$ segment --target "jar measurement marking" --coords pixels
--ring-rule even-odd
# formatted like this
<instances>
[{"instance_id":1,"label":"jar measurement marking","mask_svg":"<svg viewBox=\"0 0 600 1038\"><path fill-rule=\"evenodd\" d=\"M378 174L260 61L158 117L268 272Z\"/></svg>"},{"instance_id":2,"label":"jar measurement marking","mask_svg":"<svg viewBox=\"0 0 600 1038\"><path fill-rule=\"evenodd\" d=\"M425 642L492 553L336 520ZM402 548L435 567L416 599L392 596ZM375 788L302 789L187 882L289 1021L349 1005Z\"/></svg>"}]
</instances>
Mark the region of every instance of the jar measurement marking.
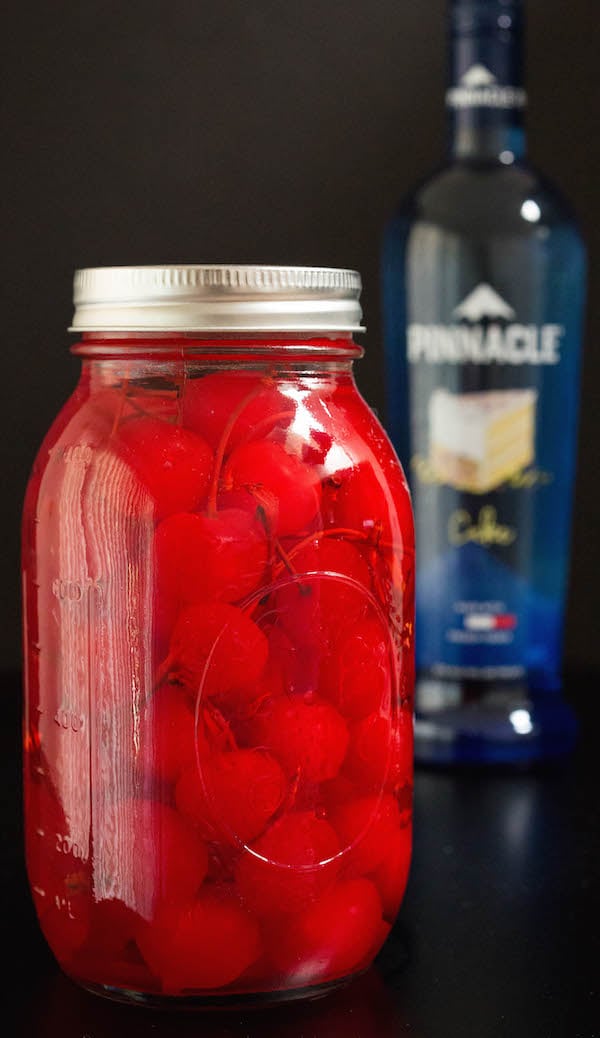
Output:
<instances>
[{"instance_id":1,"label":"jar measurement marking","mask_svg":"<svg viewBox=\"0 0 600 1038\"><path fill-rule=\"evenodd\" d=\"M98 579L87 577L81 580L56 577L52 582L51 588L54 595L59 601L75 602L80 602L91 588L97 591L101 591L101 585Z\"/></svg>"},{"instance_id":2,"label":"jar measurement marking","mask_svg":"<svg viewBox=\"0 0 600 1038\"><path fill-rule=\"evenodd\" d=\"M71 855L76 859L85 862L88 860L88 854L81 846L68 835L56 833L56 840L55 847L56 851L66 855Z\"/></svg>"},{"instance_id":3,"label":"jar measurement marking","mask_svg":"<svg viewBox=\"0 0 600 1038\"><path fill-rule=\"evenodd\" d=\"M62 460L67 464L79 463L86 466L91 463L93 456L93 449L91 445L87 444L76 444L65 447L62 454Z\"/></svg>"},{"instance_id":4,"label":"jar measurement marking","mask_svg":"<svg viewBox=\"0 0 600 1038\"><path fill-rule=\"evenodd\" d=\"M77 733L83 730L85 726L85 715L71 710L67 707L60 705L54 716L54 721L58 726L67 731L71 731Z\"/></svg>"},{"instance_id":5,"label":"jar measurement marking","mask_svg":"<svg viewBox=\"0 0 600 1038\"><path fill-rule=\"evenodd\" d=\"M55 904L58 910L62 912L66 911L66 913L70 919L75 920L76 918L72 911L72 907L69 899L61 896L57 894L55 897Z\"/></svg>"}]
</instances>

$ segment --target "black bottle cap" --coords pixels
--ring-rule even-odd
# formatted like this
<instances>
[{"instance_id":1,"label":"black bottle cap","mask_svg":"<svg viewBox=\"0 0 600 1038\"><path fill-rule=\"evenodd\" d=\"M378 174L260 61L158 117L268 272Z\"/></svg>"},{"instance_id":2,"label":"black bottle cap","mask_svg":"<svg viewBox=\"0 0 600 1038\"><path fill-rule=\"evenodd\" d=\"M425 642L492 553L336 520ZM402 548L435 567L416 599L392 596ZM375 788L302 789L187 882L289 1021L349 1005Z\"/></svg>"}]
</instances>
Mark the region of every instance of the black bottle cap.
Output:
<instances>
[{"instance_id":1,"label":"black bottle cap","mask_svg":"<svg viewBox=\"0 0 600 1038\"><path fill-rule=\"evenodd\" d=\"M524 4L523 0L449 0L449 17L451 29L457 34L471 34L495 31L510 33L520 30L523 22L523 12Z\"/></svg>"}]
</instances>

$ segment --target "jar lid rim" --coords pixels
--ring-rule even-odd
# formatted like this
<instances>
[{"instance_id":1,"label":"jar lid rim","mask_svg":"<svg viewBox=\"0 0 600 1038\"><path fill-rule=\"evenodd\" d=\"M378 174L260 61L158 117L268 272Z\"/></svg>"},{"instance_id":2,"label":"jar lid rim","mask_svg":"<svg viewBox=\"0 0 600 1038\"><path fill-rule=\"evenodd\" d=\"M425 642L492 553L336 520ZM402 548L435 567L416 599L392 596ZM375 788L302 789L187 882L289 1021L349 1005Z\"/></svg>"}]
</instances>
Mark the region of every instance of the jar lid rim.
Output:
<instances>
[{"instance_id":1,"label":"jar lid rim","mask_svg":"<svg viewBox=\"0 0 600 1038\"><path fill-rule=\"evenodd\" d=\"M70 331L142 331L156 329L198 331L264 331L341 332L364 331L360 301L362 282L360 273L352 268L242 264L168 264L160 265L93 267L75 270L73 284L74 315Z\"/></svg>"}]
</instances>

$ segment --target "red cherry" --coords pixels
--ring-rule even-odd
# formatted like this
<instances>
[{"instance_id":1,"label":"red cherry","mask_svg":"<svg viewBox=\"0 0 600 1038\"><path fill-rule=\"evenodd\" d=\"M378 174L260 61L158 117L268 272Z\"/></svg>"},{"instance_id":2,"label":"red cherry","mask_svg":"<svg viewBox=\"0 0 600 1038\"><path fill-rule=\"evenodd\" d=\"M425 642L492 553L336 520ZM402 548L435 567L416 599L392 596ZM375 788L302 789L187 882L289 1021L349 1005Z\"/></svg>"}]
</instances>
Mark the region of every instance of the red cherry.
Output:
<instances>
[{"instance_id":1,"label":"red cherry","mask_svg":"<svg viewBox=\"0 0 600 1038\"><path fill-rule=\"evenodd\" d=\"M300 911L321 894L333 881L339 869L339 863L336 857L339 850L339 842L332 825L309 810L281 816L252 845L252 853L245 851L239 861L236 874L239 890L251 910L268 917L274 914Z\"/></svg>"},{"instance_id":2,"label":"red cherry","mask_svg":"<svg viewBox=\"0 0 600 1038\"><path fill-rule=\"evenodd\" d=\"M277 623L266 631L269 643L269 664L274 672L279 678L278 684L273 683L274 695L276 688L279 693L305 692L314 687L314 679L311 682L312 672L311 660L307 659L307 653L301 651L293 642L281 627Z\"/></svg>"},{"instance_id":3,"label":"red cherry","mask_svg":"<svg viewBox=\"0 0 600 1038\"><path fill-rule=\"evenodd\" d=\"M324 507L331 525L346 527L362 531L376 541L381 540L411 552L415 550L411 499L404 472L390 440L373 411L351 385L339 384L329 404L338 431L346 430L348 464L331 472Z\"/></svg>"},{"instance_id":4,"label":"red cherry","mask_svg":"<svg viewBox=\"0 0 600 1038\"><path fill-rule=\"evenodd\" d=\"M409 825L394 831L390 836L386 855L378 867L371 873L371 878L378 888L382 903L384 916L390 923L394 922L404 896L409 874L412 849L412 827Z\"/></svg>"},{"instance_id":5,"label":"red cherry","mask_svg":"<svg viewBox=\"0 0 600 1038\"><path fill-rule=\"evenodd\" d=\"M377 791L384 789L391 791L412 782L413 754L413 736L412 717L402 710L397 718L393 718L382 713L376 712L350 726L350 742L343 770L363 789Z\"/></svg>"},{"instance_id":6,"label":"red cherry","mask_svg":"<svg viewBox=\"0 0 600 1038\"><path fill-rule=\"evenodd\" d=\"M276 623L270 628L266 622L263 628L261 615L259 611L254 615L267 637L269 644L269 657L267 666L261 677L257 691L256 699L266 700L268 696L274 697L284 694L302 694L313 691L318 686L320 652L317 647L294 643L287 633ZM274 611L272 601L266 600L265 613L267 617L272 617Z\"/></svg>"},{"instance_id":7,"label":"red cherry","mask_svg":"<svg viewBox=\"0 0 600 1038\"><path fill-rule=\"evenodd\" d=\"M87 948L97 961L108 963L133 957L128 945L133 941L140 923L140 917L120 899L104 898L92 904L90 914L90 933Z\"/></svg>"},{"instance_id":8,"label":"red cherry","mask_svg":"<svg viewBox=\"0 0 600 1038\"><path fill-rule=\"evenodd\" d=\"M349 736L344 720L331 704L313 694L309 693L304 696L280 696L265 703L248 724L249 739L252 743L269 749L279 761L287 775L308 783L317 783L334 777L340 768L347 750Z\"/></svg>"},{"instance_id":9,"label":"red cherry","mask_svg":"<svg viewBox=\"0 0 600 1038\"><path fill-rule=\"evenodd\" d=\"M185 768L192 766L196 761L195 738L195 722L194 713L178 687L165 683L152 696L146 705L142 717L141 744L139 759L146 789L152 789L162 782L174 783Z\"/></svg>"},{"instance_id":10,"label":"red cherry","mask_svg":"<svg viewBox=\"0 0 600 1038\"><path fill-rule=\"evenodd\" d=\"M369 566L357 548L348 542L331 538L317 538L309 544L290 554L289 560L298 576L275 591L275 602L281 625L296 641L304 644L313 642L324 648L343 629L356 623L366 610L370 576Z\"/></svg>"},{"instance_id":11,"label":"red cherry","mask_svg":"<svg viewBox=\"0 0 600 1038\"><path fill-rule=\"evenodd\" d=\"M118 899L103 899L92 904L90 918L90 932L85 944L78 952L69 971L71 976L81 978L85 984L91 977L96 984L104 984L120 987L126 986L135 990L156 991L159 983L148 970L141 957L135 941L142 919Z\"/></svg>"},{"instance_id":12,"label":"red cherry","mask_svg":"<svg viewBox=\"0 0 600 1038\"><path fill-rule=\"evenodd\" d=\"M153 499L156 518L160 519L174 512L191 511L201 506L206 498L212 470L213 454L207 443L195 434L178 426L153 418L140 417L128 420L119 425L116 439L121 448L124 459L135 471Z\"/></svg>"},{"instance_id":13,"label":"red cherry","mask_svg":"<svg viewBox=\"0 0 600 1038\"><path fill-rule=\"evenodd\" d=\"M253 740L249 732L248 723L268 701L286 694L307 692L314 688L318 674L318 660L314 661L307 652L300 651L277 625L270 628L265 625L263 629L269 643L269 655L265 667L253 689L234 690L218 697L219 708L226 714L241 742L251 744Z\"/></svg>"},{"instance_id":14,"label":"red cherry","mask_svg":"<svg viewBox=\"0 0 600 1038\"><path fill-rule=\"evenodd\" d=\"M394 455L386 456L381 468L369 460L336 476L335 480L326 482L323 504L323 518L334 528L357 530L365 538L364 550L368 555L372 571L373 590L386 612L393 617L399 640L408 643L412 641L414 613L414 533L411 500L402 472ZM404 668L405 673L411 654L409 650Z\"/></svg>"},{"instance_id":15,"label":"red cherry","mask_svg":"<svg viewBox=\"0 0 600 1038\"><path fill-rule=\"evenodd\" d=\"M155 547L159 595L164 594L182 604L191 604L211 598L231 602L241 599L257 588L263 579L268 558L268 546L264 527L247 511L231 508L216 512L215 515L182 513L171 515L158 526L155 537Z\"/></svg>"},{"instance_id":16,"label":"red cherry","mask_svg":"<svg viewBox=\"0 0 600 1038\"><path fill-rule=\"evenodd\" d=\"M244 749L211 754L201 765L202 773L194 766L184 771L176 786L175 799L178 810L197 825L202 836L209 840L222 839L246 843L259 835L282 803L287 786L285 777L278 763L264 751Z\"/></svg>"},{"instance_id":17,"label":"red cherry","mask_svg":"<svg viewBox=\"0 0 600 1038\"><path fill-rule=\"evenodd\" d=\"M337 431L344 430L348 441L348 452L356 466L373 471L378 482L389 487L397 507L399 498L408 501L408 490L404 472L390 439L373 410L350 382L339 383L329 403L329 410L335 420Z\"/></svg>"},{"instance_id":18,"label":"red cherry","mask_svg":"<svg viewBox=\"0 0 600 1038\"><path fill-rule=\"evenodd\" d=\"M262 631L238 608L221 602L208 602L186 608L180 615L174 629L169 652L168 670L172 678L184 684L195 698L200 689L204 695L212 696L233 689L252 688L260 677L268 657L268 642Z\"/></svg>"},{"instance_id":19,"label":"red cherry","mask_svg":"<svg viewBox=\"0 0 600 1038\"><path fill-rule=\"evenodd\" d=\"M206 845L189 824L172 808L159 802L150 800L126 800L113 802L104 814L102 836L95 844L95 870L97 891L100 897L104 896L104 884L107 893L124 901L144 918L149 918L162 903L178 905L186 902L197 893L207 873L208 855Z\"/></svg>"},{"instance_id":20,"label":"red cherry","mask_svg":"<svg viewBox=\"0 0 600 1038\"><path fill-rule=\"evenodd\" d=\"M265 523L260 505L250 491L242 488L234 490L225 490L217 492L216 505L217 512L221 512L231 509L249 513L260 526L263 531L265 530Z\"/></svg>"},{"instance_id":21,"label":"red cherry","mask_svg":"<svg viewBox=\"0 0 600 1038\"><path fill-rule=\"evenodd\" d=\"M354 879L336 883L301 914L279 930L272 951L274 963L284 972L287 984L300 987L344 976L372 959L379 947L382 917L382 908L377 889L373 883L365 879Z\"/></svg>"},{"instance_id":22,"label":"red cherry","mask_svg":"<svg viewBox=\"0 0 600 1038\"><path fill-rule=\"evenodd\" d=\"M393 733L391 719L383 714L376 712L350 726L350 740L345 771L362 789L380 791L388 778L391 768L393 752Z\"/></svg>"},{"instance_id":23,"label":"red cherry","mask_svg":"<svg viewBox=\"0 0 600 1038\"><path fill-rule=\"evenodd\" d=\"M340 804L345 802L359 795L361 791L356 786L342 770L338 775L322 784L320 788L320 793L322 802L325 807L325 813L329 812Z\"/></svg>"},{"instance_id":24,"label":"red cherry","mask_svg":"<svg viewBox=\"0 0 600 1038\"><path fill-rule=\"evenodd\" d=\"M339 485L330 495L331 521L333 526L345 527L365 533L376 543L382 540L388 548L393 544L399 548L405 547L412 552L414 544L411 501L403 474L394 467L389 470L389 479L371 462L363 462L354 468L339 474Z\"/></svg>"},{"instance_id":25,"label":"red cherry","mask_svg":"<svg viewBox=\"0 0 600 1038\"><path fill-rule=\"evenodd\" d=\"M230 984L255 962L261 954L260 932L256 923L238 901L217 889L203 892L197 901L183 908L163 907L152 921L140 927L137 940L141 952L153 974L161 979L163 993L172 994L187 991L218 989Z\"/></svg>"},{"instance_id":26,"label":"red cherry","mask_svg":"<svg viewBox=\"0 0 600 1038\"><path fill-rule=\"evenodd\" d=\"M323 429L314 428L309 430L306 440L302 443L300 452L302 460L307 464L318 465L322 465L333 443L333 438L331 434Z\"/></svg>"},{"instance_id":27,"label":"red cherry","mask_svg":"<svg viewBox=\"0 0 600 1038\"><path fill-rule=\"evenodd\" d=\"M324 381L319 384L318 392L313 384L309 393L299 385L293 386L285 385L282 390L295 413L286 428L277 428L270 436L285 447L286 451L302 460L306 464L314 466L322 466L334 440L334 433L327 405L327 399L332 393L332 384Z\"/></svg>"},{"instance_id":28,"label":"red cherry","mask_svg":"<svg viewBox=\"0 0 600 1038\"><path fill-rule=\"evenodd\" d=\"M337 708L343 715L351 719L359 719L382 708L389 700L391 684L391 666L389 638L381 623L377 619L366 617L357 628L343 631L337 640L331 653L323 660L320 690Z\"/></svg>"},{"instance_id":29,"label":"red cherry","mask_svg":"<svg viewBox=\"0 0 600 1038\"><path fill-rule=\"evenodd\" d=\"M262 434L265 428L265 418L293 409L293 404L283 398L279 391L265 379L253 373L245 373L238 370L208 374L196 379L189 380L186 384L183 399L183 422L186 427L198 433L216 450L230 417L235 410L241 408L228 436L227 452L241 442Z\"/></svg>"},{"instance_id":30,"label":"red cherry","mask_svg":"<svg viewBox=\"0 0 600 1038\"><path fill-rule=\"evenodd\" d=\"M241 445L234 450L226 463L223 474L223 484L226 489L248 488L263 506L273 532L280 536L302 532L318 514L320 499L320 485L314 471L295 457L287 453L280 444L266 439Z\"/></svg>"},{"instance_id":31,"label":"red cherry","mask_svg":"<svg viewBox=\"0 0 600 1038\"><path fill-rule=\"evenodd\" d=\"M364 875L374 870L385 859L389 839L400 823L400 813L397 801L391 794L381 796L362 796L331 807L329 814L330 821L338 835L341 846L348 849L345 866L348 875Z\"/></svg>"},{"instance_id":32,"label":"red cherry","mask_svg":"<svg viewBox=\"0 0 600 1038\"><path fill-rule=\"evenodd\" d=\"M284 694L284 678L282 670L277 661L269 657L265 666L255 685L231 689L215 696L215 700L221 713L240 744L248 744L247 728L248 722L265 702L271 698Z\"/></svg>"}]
</instances>

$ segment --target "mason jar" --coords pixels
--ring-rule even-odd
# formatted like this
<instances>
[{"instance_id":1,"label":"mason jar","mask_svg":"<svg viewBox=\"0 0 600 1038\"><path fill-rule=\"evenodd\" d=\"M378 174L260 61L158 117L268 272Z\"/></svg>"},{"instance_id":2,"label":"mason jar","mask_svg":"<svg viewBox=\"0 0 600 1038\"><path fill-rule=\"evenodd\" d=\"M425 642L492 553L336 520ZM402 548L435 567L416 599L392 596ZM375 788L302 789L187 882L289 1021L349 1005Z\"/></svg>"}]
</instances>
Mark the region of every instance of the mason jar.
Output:
<instances>
[{"instance_id":1,"label":"mason jar","mask_svg":"<svg viewBox=\"0 0 600 1038\"><path fill-rule=\"evenodd\" d=\"M24 788L27 872L41 930L61 969L81 986L108 997L154 1005L236 1005L320 994L367 969L385 941L401 905L410 865L413 770L414 541L411 502L402 468L379 421L357 390L352 363L363 354L352 335L361 332L360 277L355 271L325 268L193 265L83 269L74 274L73 352L82 359L81 378L47 434L34 463L24 502L22 555L25 677Z\"/></svg>"}]
</instances>

